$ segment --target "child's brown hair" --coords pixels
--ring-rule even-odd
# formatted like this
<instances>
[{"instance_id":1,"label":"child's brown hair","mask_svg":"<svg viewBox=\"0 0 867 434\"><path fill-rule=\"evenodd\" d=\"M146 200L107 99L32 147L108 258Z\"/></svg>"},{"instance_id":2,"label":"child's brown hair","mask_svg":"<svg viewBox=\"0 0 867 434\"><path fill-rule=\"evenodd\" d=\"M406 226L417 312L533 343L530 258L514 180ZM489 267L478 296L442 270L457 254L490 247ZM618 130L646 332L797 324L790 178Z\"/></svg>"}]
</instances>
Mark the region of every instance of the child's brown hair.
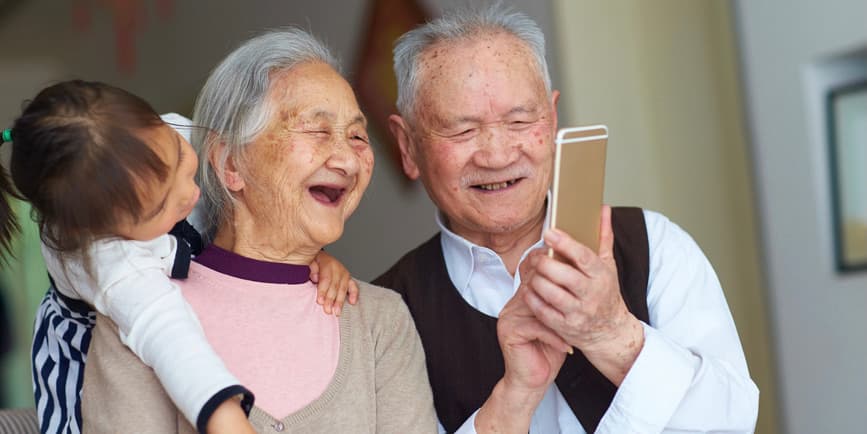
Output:
<instances>
[{"instance_id":1,"label":"child's brown hair","mask_svg":"<svg viewBox=\"0 0 867 434\"><path fill-rule=\"evenodd\" d=\"M103 83L74 80L59 83L43 89L25 108L11 129L12 153L10 162L11 182L4 168L0 170L0 211L0 247L4 253L9 253L12 238L18 227L9 202L10 195L32 203L34 218L39 225L42 241L51 248L63 253L82 252L95 240L112 234L122 218L133 218L135 222L143 211L138 186L167 177L168 168L157 153L136 133L165 124L153 108L142 99L126 91Z\"/></svg>"}]
</instances>

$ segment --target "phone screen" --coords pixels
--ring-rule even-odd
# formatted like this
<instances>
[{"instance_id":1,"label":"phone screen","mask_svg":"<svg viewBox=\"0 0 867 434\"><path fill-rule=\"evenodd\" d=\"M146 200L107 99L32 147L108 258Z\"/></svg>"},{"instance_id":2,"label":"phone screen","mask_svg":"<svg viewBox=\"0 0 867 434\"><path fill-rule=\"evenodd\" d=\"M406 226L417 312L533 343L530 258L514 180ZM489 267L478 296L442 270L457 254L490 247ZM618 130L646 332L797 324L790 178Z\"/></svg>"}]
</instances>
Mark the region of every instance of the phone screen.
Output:
<instances>
[{"instance_id":1,"label":"phone screen","mask_svg":"<svg viewBox=\"0 0 867 434\"><path fill-rule=\"evenodd\" d=\"M604 188L605 166L608 130L604 124L584 127L565 128L558 131L556 142L555 165L552 194L552 210L550 222L551 227L562 230L579 242L598 252L599 244L599 229ZM549 256L553 256L553 251L549 251Z\"/></svg>"}]
</instances>

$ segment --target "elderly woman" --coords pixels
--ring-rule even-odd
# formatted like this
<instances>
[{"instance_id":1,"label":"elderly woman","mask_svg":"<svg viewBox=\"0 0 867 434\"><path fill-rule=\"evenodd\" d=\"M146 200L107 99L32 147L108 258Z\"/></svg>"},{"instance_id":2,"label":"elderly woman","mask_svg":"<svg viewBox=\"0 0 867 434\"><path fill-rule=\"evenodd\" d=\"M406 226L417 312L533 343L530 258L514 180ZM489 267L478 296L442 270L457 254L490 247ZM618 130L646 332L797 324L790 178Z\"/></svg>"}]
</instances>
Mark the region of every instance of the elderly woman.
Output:
<instances>
[{"instance_id":1,"label":"elderly woman","mask_svg":"<svg viewBox=\"0 0 867 434\"><path fill-rule=\"evenodd\" d=\"M339 318L324 314L316 302L316 288L309 280L309 265L318 251L341 236L345 222L355 209L370 180L374 160L364 121L350 85L339 75L332 56L322 44L303 31L293 29L267 33L242 45L213 71L197 101L194 118L193 143L202 161L199 176L203 194L207 246L191 267L188 280L179 283L213 347L236 376L257 397L248 417L258 432L340 433L436 433L436 423L421 343L407 309L396 293L361 282L359 304L345 306ZM85 373L82 406L85 432L195 433L170 402L151 371L120 343L110 319L99 317Z\"/></svg>"}]
</instances>

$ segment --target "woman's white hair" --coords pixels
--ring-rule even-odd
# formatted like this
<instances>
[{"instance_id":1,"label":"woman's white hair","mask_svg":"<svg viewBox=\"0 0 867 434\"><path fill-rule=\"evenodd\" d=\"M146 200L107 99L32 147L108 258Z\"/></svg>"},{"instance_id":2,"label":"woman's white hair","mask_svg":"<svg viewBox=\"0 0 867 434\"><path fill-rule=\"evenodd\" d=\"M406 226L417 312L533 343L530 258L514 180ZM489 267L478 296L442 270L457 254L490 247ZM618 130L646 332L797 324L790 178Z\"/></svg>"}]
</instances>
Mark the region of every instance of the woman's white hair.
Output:
<instances>
[{"instance_id":1,"label":"woman's white hair","mask_svg":"<svg viewBox=\"0 0 867 434\"><path fill-rule=\"evenodd\" d=\"M419 83L419 61L425 51L436 44L452 41L460 41L483 35L502 33L510 34L526 44L533 56L547 92L551 93L551 81L545 55L545 36L536 23L526 15L496 2L482 9L467 9L455 10L402 35L396 42L393 52L394 70L398 85L397 109L403 117L411 119L414 114L415 104Z\"/></svg>"},{"instance_id":2,"label":"woman's white hair","mask_svg":"<svg viewBox=\"0 0 867 434\"><path fill-rule=\"evenodd\" d=\"M192 124L200 128L192 128L191 142L198 152L200 163L197 179L202 191L201 216L202 231L207 239L212 239L218 226L231 211L234 204L232 195L220 179L219 174L223 173L230 156L237 165L241 165L244 148L266 127L274 112L268 98L274 71L290 69L305 62L324 62L340 72L339 65L327 47L308 32L295 27L289 27L269 31L247 41L226 57L210 74L196 101ZM212 166L209 157L217 146L223 146L215 156Z\"/></svg>"}]
</instances>

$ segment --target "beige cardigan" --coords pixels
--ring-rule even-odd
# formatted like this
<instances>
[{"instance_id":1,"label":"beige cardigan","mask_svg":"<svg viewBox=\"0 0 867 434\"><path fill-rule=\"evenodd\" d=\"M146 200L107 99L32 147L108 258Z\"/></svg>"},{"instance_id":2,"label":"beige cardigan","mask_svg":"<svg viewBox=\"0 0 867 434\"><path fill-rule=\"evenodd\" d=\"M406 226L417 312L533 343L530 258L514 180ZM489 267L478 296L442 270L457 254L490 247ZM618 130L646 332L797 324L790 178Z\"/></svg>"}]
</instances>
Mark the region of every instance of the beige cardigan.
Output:
<instances>
[{"instance_id":1,"label":"beige cardigan","mask_svg":"<svg viewBox=\"0 0 867 434\"><path fill-rule=\"evenodd\" d=\"M360 289L359 303L354 306L345 304L340 320L340 350L338 364L333 378L323 394L305 407L281 420L276 419L257 407L250 412L250 421L259 433L437 433L437 426L421 343L407 308L397 293L367 283L357 282ZM196 432L171 402L152 371L120 342L116 326L107 317L99 316L94 330L86 364L82 398L83 433L187 434Z\"/></svg>"}]
</instances>

